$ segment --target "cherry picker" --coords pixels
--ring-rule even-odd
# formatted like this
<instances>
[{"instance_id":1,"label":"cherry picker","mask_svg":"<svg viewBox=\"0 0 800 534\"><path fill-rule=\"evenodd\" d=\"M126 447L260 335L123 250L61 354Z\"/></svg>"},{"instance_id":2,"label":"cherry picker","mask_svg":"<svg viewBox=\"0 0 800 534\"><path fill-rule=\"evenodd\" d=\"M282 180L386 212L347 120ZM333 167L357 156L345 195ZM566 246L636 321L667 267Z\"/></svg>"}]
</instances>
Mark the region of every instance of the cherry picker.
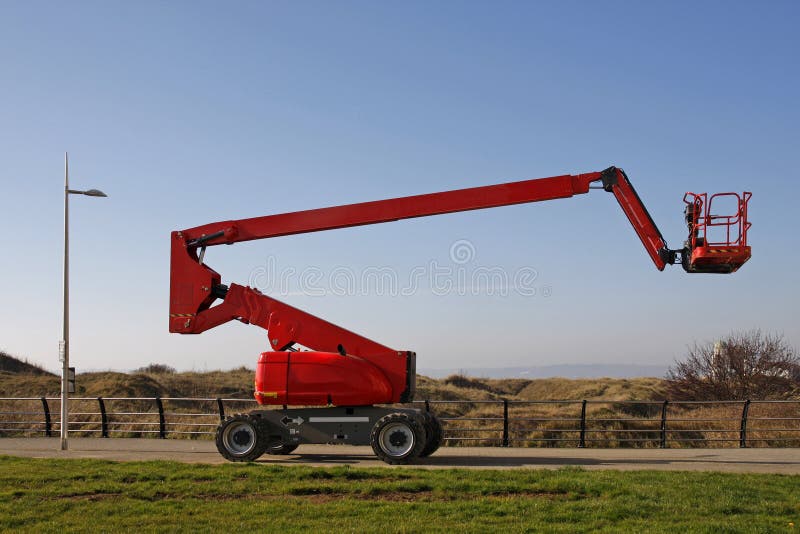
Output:
<instances>
[{"instance_id":1,"label":"cherry picker","mask_svg":"<svg viewBox=\"0 0 800 534\"><path fill-rule=\"evenodd\" d=\"M370 444L378 457L389 463L407 463L435 452L443 440L442 421L428 412L393 405L411 402L415 393L416 353L391 348L288 305L253 288L235 284L223 285L221 275L205 264L206 247L457 212L560 199L599 189L612 193L659 271L669 264L680 264L687 273L733 274L750 258L751 249L747 242L749 193L685 194L684 199L688 237L681 249L670 249L622 168L610 167L603 171L559 176L237 220L217 222L171 233L171 259L169 332L196 335L233 320L258 326L267 331L269 350L260 355L255 378L255 398L263 408L229 417L217 429L216 442L219 452L230 461L252 461L264 454L289 454L301 443L327 443ZM725 214L715 214L712 207L725 203L734 207Z\"/></svg>"}]
</instances>

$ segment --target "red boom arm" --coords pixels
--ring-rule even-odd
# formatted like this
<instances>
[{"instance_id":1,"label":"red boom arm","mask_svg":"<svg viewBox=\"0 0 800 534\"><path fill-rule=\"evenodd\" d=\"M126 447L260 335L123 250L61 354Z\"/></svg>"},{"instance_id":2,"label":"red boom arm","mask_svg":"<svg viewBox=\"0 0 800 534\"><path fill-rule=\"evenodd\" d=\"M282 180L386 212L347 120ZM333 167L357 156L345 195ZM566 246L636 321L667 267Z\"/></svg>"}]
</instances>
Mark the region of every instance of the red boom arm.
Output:
<instances>
[{"instance_id":1,"label":"red boom arm","mask_svg":"<svg viewBox=\"0 0 800 534\"><path fill-rule=\"evenodd\" d=\"M258 325L268 331L271 348L276 351L288 351L296 343L311 349L329 365L343 361L329 358L337 354L349 358L363 377L373 365L387 379L361 396L348 394L356 385L348 383L347 388L331 389L330 384L311 385L308 372L293 377L290 362L307 362L309 353L265 353L261 363L281 364L278 376L286 376L286 384L270 382L271 391L256 392L260 402L278 404L324 402L339 404L366 404L405 401L412 397L414 386L414 354L389 348L262 294L254 289L234 284L229 288L221 284L221 276L202 262L205 247L265 238L387 222L404 219L564 198L589 192L591 182L601 181L604 189L614 194L659 271L674 258L622 169L611 167L605 171L576 175L567 175L289 213L213 223L172 233L171 258L170 332L197 334L232 320ZM292 387L298 389L313 390L313 394L292 396ZM380 382L380 376L376 375L369 381ZM212 306L216 299L223 299L222 303Z\"/></svg>"}]
</instances>

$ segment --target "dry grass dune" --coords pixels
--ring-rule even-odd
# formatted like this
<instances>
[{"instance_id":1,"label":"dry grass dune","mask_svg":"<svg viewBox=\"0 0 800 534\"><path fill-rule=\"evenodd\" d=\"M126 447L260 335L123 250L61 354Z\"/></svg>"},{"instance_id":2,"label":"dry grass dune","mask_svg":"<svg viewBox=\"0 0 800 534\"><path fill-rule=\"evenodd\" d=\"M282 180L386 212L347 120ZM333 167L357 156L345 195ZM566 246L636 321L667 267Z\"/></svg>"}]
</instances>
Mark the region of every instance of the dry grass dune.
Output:
<instances>
[{"instance_id":1,"label":"dry grass dune","mask_svg":"<svg viewBox=\"0 0 800 534\"><path fill-rule=\"evenodd\" d=\"M587 444L607 447L630 446L658 447L661 403L665 399L666 383L660 378L538 379L486 379L455 375L441 380L418 376L416 400L430 400L432 409L445 420L445 429L451 445L500 444L503 433L503 399L508 400L509 436L513 445L540 446L578 445L582 399L587 401ZM226 371L192 372L99 372L78 374L76 397L173 397L253 399L253 371L245 368ZM670 446L738 446L741 403L703 406L689 405L669 405L670 438L686 438L693 441L675 442ZM800 405L754 405L750 416L760 418L750 433L751 438L765 438L757 444L791 444L774 438L787 437L800 446ZM58 397L60 385L58 376L25 372L24 367L22 372L0 371L0 397ZM157 421L135 427L136 417L114 416L118 428L137 436L136 431L158 425L153 401L112 401L109 409L115 411L145 411ZM173 425L170 431L189 430L197 420L180 414L190 411L213 414L217 407L213 401L192 406L173 400L168 408ZM96 412L96 400L76 401L72 404L75 411ZM229 403L226 411L247 410L249 405ZM798 428L790 434L772 431L780 427ZM87 415L85 421L94 421L96 428L98 415ZM770 418L797 417L795 421ZM212 415L206 422L215 422Z\"/></svg>"}]
</instances>

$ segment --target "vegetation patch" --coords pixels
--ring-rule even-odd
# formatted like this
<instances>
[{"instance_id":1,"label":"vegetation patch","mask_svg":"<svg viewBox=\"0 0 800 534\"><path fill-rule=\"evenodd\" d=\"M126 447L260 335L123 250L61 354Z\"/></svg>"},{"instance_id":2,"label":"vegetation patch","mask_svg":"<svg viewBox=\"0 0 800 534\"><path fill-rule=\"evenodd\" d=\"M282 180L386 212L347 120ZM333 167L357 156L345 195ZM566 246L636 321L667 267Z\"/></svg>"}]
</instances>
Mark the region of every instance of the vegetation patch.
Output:
<instances>
[{"instance_id":1,"label":"vegetation patch","mask_svg":"<svg viewBox=\"0 0 800 534\"><path fill-rule=\"evenodd\" d=\"M224 530L271 531L440 532L456 530L467 532L501 531L596 532L640 531L655 532L792 532L791 523L800 524L800 476L682 472L646 472L585 471L577 468L554 470L478 470L366 469L346 467L270 466L251 464L197 465L168 462L111 462L95 460L52 460L0 457L0 531L40 532L123 531L134 525L137 531L204 532Z\"/></svg>"}]
</instances>

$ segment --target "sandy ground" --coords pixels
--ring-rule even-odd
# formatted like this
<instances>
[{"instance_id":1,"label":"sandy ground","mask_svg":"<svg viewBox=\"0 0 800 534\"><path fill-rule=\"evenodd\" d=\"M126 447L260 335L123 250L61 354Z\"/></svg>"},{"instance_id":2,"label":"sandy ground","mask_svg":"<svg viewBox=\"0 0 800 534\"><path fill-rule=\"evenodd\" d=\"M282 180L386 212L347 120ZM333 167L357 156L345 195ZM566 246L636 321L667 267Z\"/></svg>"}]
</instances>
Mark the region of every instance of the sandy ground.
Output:
<instances>
[{"instance_id":1,"label":"sandy ground","mask_svg":"<svg viewBox=\"0 0 800 534\"><path fill-rule=\"evenodd\" d=\"M444 447L429 458L419 460L412 466L419 468L523 469L540 468L552 469L567 466L579 466L586 469L719 471L723 472L800 474L800 448L768 449L593 449L557 449L470 447ZM125 461L171 460L191 463L218 464L226 462L218 453L213 442L176 439L70 438L68 451L60 451L60 440L56 438L0 438L0 455L7 455L37 458L89 458ZM391 467L376 459L370 447L337 445L304 445L288 456L263 456L257 463L276 465L299 465L322 466L350 465L362 467Z\"/></svg>"}]
</instances>

